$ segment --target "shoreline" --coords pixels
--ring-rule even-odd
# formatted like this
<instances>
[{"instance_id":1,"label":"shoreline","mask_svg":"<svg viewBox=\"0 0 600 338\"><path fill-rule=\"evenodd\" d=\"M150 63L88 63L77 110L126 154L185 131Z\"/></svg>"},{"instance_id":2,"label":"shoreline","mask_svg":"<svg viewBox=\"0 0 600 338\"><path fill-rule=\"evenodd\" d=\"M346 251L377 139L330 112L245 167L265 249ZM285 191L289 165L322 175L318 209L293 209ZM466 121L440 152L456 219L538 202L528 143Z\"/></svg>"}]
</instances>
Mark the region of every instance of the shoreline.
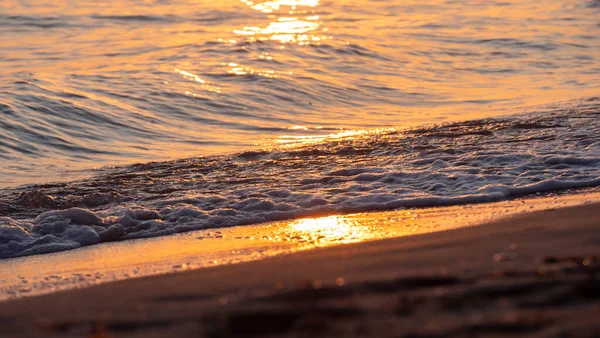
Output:
<instances>
[{"instance_id":1,"label":"shoreline","mask_svg":"<svg viewBox=\"0 0 600 338\"><path fill-rule=\"evenodd\" d=\"M284 336L342 334L348 336L428 335L433 336L504 333L517 335L563 333L581 335L580 327L585 327L590 336L600 333L600 327L595 320L600 312L598 289L600 242L597 232L600 221L600 202L590 204L542 210L494 220L484 225L307 250L255 261L133 279L34 297L5 301L0 311L0 331L15 336L77 336L104 333L114 336L194 336L211 333L215 336Z\"/></svg>"},{"instance_id":2,"label":"shoreline","mask_svg":"<svg viewBox=\"0 0 600 338\"><path fill-rule=\"evenodd\" d=\"M109 175L101 175L89 180L11 190L0 190L0 259L67 250L107 242L168 235L196 230L252 224L328 214L394 210L404 208L482 203L541 193L600 186L597 173L596 138L595 100L574 110L560 110L529 117L504 120L485 120L428 126L404 131L383 131L369 135L359 135L325 143L318 142L288 149L241 153L233 157L195 158L172 162L139 164ZM581 140L578 135L588 135Z\"/></svg>"},{"instance_id":3,"label":"shoreline","mask_svg":"<svg viewBox=\"0 0 600 338\"><path fill-rule=\"evenodd\" d=\"M0 301L86 287L117 281L231 264L238 264L308 250L332 246L410 236L480 225L508 217L544 209L561 208L600 200L600 193L596 188L573 193L514 199L500 202L453 206L327 216L217 229L208 229L161 237L104 243L67 251L0 260Z\"/></svg>"}]
</instances>

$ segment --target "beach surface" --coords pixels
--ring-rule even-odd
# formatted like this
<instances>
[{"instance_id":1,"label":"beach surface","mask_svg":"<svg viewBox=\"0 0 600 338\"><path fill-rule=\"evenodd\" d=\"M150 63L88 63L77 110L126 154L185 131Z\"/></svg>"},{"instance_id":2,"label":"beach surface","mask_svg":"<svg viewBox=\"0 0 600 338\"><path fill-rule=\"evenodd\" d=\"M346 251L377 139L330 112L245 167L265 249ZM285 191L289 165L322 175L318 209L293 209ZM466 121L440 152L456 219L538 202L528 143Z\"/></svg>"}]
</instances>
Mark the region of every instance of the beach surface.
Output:
<instances>
[{"instance_id":1,"label":"beach surface","mask_svg":"<svg viewBox=\"0 0 600 338\"><path fill-rule=\"evenodd\" d=\"M141 0L93 1L1 0L0 9L0 337L329 337L600 336L599 266L600 172L600 0L509 1L369 0Z\"/></svg>"},{"instance_id":2,"label":"beach surface","mask_svg":"<svg viewBox=\"0 0 600 338\"><path fill-rule=\"evenodd\" d=\"M581 205L547 209L500 218L483 225L302 251L255 261L126 280L89 287L4 301L0 310L0 336L15 337L114 337L205 336L209 337L320 336L420 337L469 336L598 336L600 332L600 277L600 234L600 203L588 203ZM384 213L373 213L372 220Z\"/></svg>"}]
</instances>

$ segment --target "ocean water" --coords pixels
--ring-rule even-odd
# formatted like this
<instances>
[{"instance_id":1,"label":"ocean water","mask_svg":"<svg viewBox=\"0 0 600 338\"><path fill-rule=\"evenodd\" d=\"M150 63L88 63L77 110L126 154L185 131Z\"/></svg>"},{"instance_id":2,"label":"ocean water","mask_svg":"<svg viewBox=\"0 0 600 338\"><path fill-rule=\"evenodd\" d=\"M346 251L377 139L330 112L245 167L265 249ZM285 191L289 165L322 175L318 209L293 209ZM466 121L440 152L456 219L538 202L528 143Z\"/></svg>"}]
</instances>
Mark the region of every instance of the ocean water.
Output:
<instances>
[{"instance_id":1,"label":"ocean water","mask_svg":"<svg viewBox=\"0 0 600 338\"><path fill-rule=\"evenodd\" d=\"M493 201L524 195L600 185L600 1L391 1L249 0L197 1L142 0L57 2L3 0L0 9L0 258L52 252L109 241L165 235L179 232L328 214Z\"/></svg>"}]
</instances>

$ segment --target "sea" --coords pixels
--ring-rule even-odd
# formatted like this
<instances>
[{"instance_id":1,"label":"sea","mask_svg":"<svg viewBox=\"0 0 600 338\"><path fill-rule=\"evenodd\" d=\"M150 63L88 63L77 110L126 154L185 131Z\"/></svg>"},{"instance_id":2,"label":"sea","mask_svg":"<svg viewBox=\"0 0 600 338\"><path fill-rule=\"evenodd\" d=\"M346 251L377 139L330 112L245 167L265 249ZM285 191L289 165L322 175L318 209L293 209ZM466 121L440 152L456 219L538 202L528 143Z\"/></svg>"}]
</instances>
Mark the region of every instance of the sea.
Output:
<instances>
[{"instance_id":1,"label":"sea","mask_svg":"<svg viewBox=\"0 0 600 338\"><path fill-rule=\"evenodd\" d=\"M524 196L600 186L600 0L394 0L139 0L93 1L3 0L0 4L0 259L74 249L99 243L169 235L182 232L336 214L490 202Z\"/></svg>"}]
</instances>

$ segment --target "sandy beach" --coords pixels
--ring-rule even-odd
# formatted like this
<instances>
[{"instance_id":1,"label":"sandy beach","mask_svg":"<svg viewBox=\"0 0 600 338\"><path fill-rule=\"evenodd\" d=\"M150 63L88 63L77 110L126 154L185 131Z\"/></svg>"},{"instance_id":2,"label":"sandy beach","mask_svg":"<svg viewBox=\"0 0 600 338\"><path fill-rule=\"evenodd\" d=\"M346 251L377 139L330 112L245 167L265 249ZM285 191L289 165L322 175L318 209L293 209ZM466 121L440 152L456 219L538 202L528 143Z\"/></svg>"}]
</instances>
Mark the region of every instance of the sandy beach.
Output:
<instances>
[{"instance_id":1,"label":"sandy beach","mask_svg":"<svg viewBox=\"0 0 600 338\"><path fill-rule=\"evenodd\" d=\"M600 337L600 0L511 1L369 0L132 0L96 1L1 0L0 13L0 337L394 337L417 338L504 336L561 337Z\"/></svg>"},{"instance_id":2,"label":"sandy beach","mask_svg":"<svg viewBox=\"0 0 600 338\"><path fill-rule=\"evenodd\" d=\"M168 336L213 337L279 336L370 337L540 336L549 337L579 336L592 337L600 335L599 271L600 239L598 232L600 221L600 203L589 203L572 207L554 208L518 215L477 226L412 236L334 246L273 257L262 260L108 283L96 286L3 302L0 311L0 336L12 337L164 337Z\"/></svg>"}]
</instances>

